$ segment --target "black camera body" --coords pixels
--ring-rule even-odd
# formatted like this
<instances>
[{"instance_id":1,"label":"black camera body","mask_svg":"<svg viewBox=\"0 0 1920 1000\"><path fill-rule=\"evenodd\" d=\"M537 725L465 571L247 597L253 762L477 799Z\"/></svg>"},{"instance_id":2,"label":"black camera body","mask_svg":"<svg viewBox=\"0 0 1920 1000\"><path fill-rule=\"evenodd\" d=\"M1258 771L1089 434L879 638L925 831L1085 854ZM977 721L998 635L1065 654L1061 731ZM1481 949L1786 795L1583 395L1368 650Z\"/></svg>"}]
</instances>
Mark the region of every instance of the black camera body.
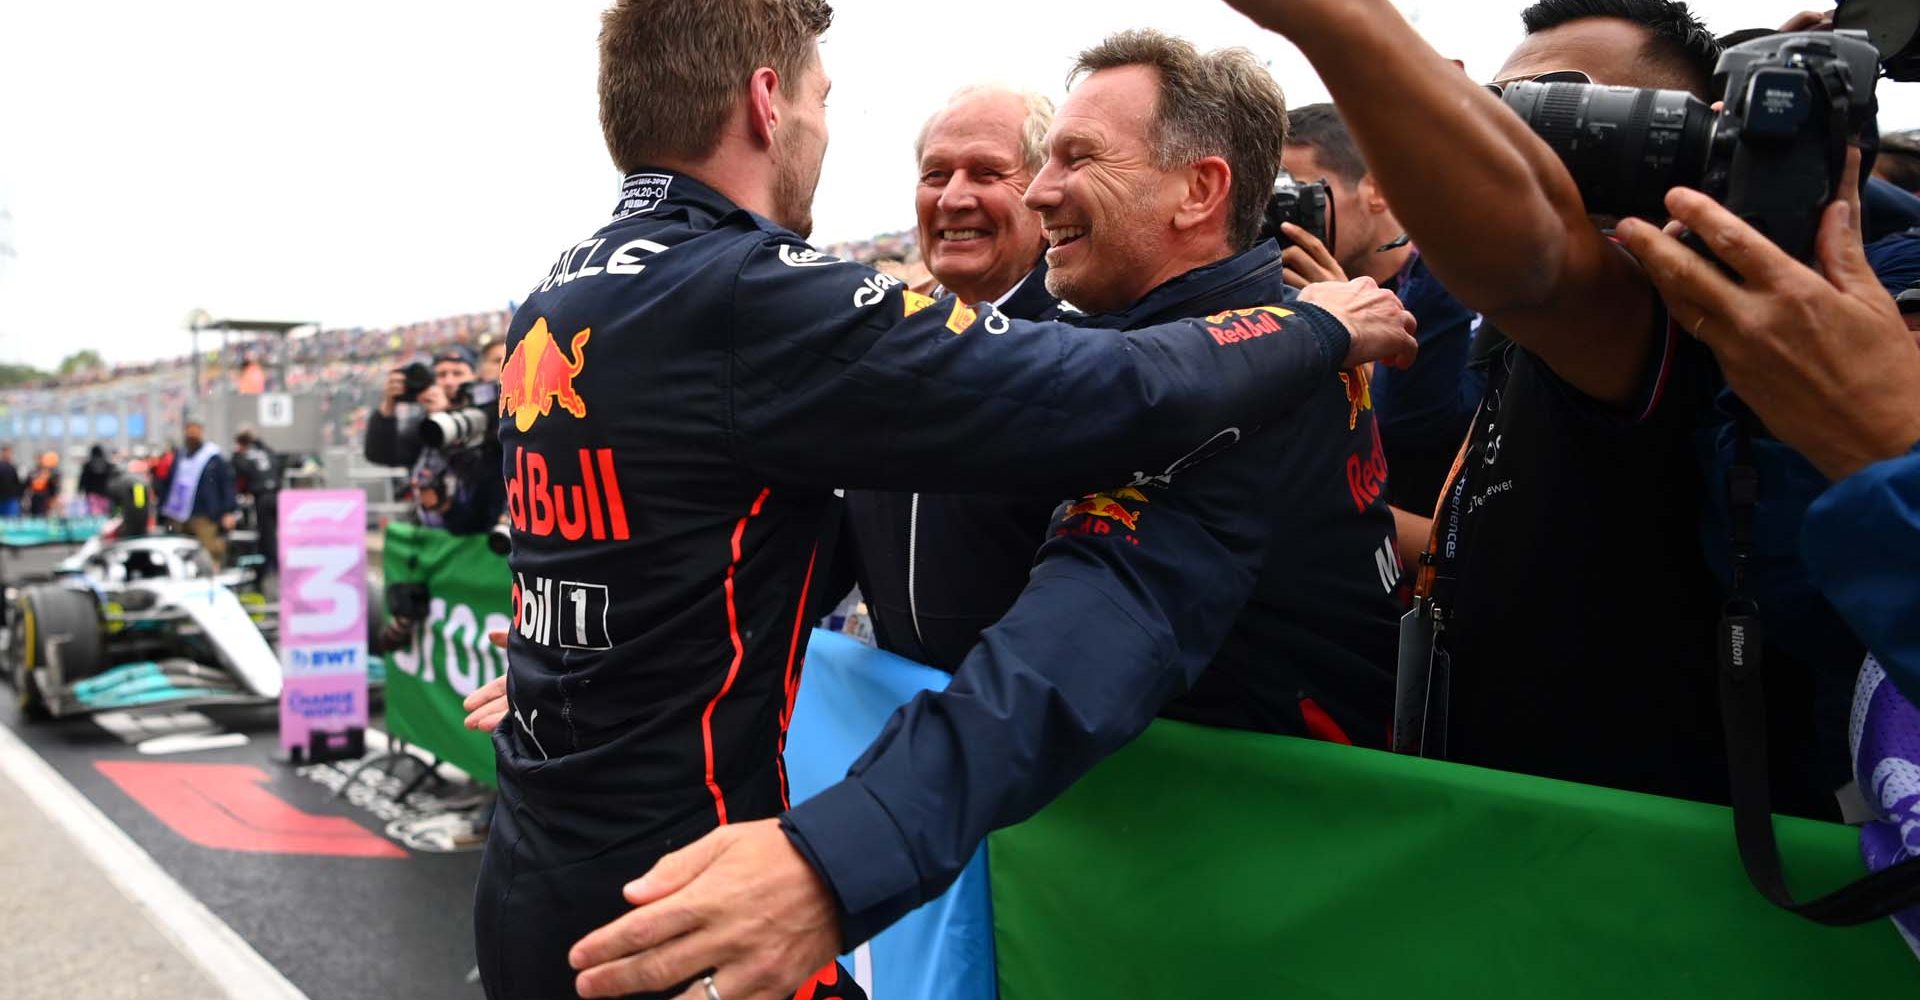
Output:
<instances>
[{"instance_id":1,"label":"black camera body","mask_svg":"<svg viewBox=\"0 0 1920 1000\"><path fill-rule=\"evenodd\" d=\"M1908 0L1837 0L1832 25L1837 29L1862 31L1881 54L1881 68L1889 79L1904 82L1920 81L1920 5Z\"/></svg>"},{"instance_id":2,"label":"black camera body","mask_svg":"<svg viewBox=\"0 0 1920 1000\"><path fill-rule=\"evenodd\" d=\"M423 444L449 453L484 447L496 441L499 389L497 383L476 381L463 384L456 392L447 411L426 415L419 427L419 435Z\"/></svg>"},{"instance_id":3,"label":"black camera body","mask_svg":"<svg viewBox=\"0 0 1920 1000\"><path fill-rule=\"evenodd\" d=\"M1259 239L1275 239L1283 249L1293 244L1281 230L1282 224L1290 222L1301 227L1320 241L1330 253L1335 252L1336 216L1330 185L1324 180L1304 184L1299 182L1283 168L1277 178L1264 215Z\"/></svg>"},{"instance_id":4,"label":"black camera body","mask_svg":"<svg viewBox=\"0 0 1920 1000\"><path fill-rule=\"evenodd\" d=\"M1725 104L1718 113L1686 92L1573 83L1520 83L1509 86L1502 97L1566 163L1591 214L1664 218L1664 196L1673 186L1692 186L1710 195L1798 259L1811 260L1821 210L1836 195L1849 143L1869 151L1861 173L1864 181L1877 140L1875 85L1880 55L1862 32L1838 31L1776 34L1733 46L1722 54L1713 81Z\"/></svg>"},{"instance_id":5,"label":"black camera body","mask_svg":"<svg viewBox=\"0 0 1920 1000\"><path fill-rule=\"evenodd\" d=\"M414 361L404 366L399 370L403 377L404 389L398 397L399 402L416 402L422 392L433 385L435 380L431 367L421 361Z\"/></svg>"}]
</instances>

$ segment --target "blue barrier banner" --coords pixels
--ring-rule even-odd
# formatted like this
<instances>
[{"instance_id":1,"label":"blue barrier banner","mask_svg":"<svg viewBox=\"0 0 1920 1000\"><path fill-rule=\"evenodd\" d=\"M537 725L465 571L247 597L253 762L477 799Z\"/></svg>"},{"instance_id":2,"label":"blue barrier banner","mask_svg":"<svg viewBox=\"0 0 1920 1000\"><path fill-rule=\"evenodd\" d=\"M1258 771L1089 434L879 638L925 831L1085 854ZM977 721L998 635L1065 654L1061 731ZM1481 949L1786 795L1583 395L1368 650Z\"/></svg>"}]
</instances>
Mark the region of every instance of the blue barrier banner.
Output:
<instances>
[{"instance_id":1,"label":"blue barrier banner","mask_svg":"<svg viewBox=\"0 0 1920 1000\"><path fill-rule=\"evenodd\" d=\"M793 802L803 801L837 781L880 731L891 713L921 690L944 688L950 678L945 673L865 645L835 632L813 631L790 727L785 757ZM915 911L857 951L846 963L873 1000L996 1000L991 904L985 850L975 856L948 893Z\"/></svg>"}]
</instances>

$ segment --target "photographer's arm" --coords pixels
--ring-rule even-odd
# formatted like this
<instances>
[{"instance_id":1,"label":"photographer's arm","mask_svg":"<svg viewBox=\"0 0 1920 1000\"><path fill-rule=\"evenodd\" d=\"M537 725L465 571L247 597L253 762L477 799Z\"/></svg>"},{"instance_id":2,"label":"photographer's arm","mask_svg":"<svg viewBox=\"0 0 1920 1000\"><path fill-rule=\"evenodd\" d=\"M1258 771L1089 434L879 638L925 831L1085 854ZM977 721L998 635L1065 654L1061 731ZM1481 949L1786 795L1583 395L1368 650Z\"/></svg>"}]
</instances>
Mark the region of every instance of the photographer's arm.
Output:
<instances>
[{"instance_id":1,"label":"photographer's arm","mask_svg":"<svg viewBox=\"0 0 1920 1000\"><path fill-rule=\"evenodd\" d=\"M1548 364L1561 378L1592 397L1623 405L1632 401L1641 387L1659 314L1655 295L1635 265L1592 225L1573 180L1555 154L1519 118L1430 47L1387 0L1228 0L1256 22L1293 40L1321 75L1398 217L1446 288Z\"/></svg>"}]
</instances>

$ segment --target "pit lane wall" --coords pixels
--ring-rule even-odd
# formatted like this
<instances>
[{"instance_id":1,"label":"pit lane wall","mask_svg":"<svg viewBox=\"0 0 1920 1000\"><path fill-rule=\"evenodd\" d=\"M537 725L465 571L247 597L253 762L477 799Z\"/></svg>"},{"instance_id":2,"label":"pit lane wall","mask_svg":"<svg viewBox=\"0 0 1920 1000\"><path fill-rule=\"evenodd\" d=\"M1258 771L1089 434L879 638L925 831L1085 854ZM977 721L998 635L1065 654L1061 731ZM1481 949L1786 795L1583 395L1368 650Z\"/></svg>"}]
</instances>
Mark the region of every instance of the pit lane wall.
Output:
<instances>
[{"instance_id":1,"label":"pit lane wall","mask_svg":"<svg viewBox=\"0 0 1920 1000\"><path fill-rule=\"evenodd\" d=\"M996 962L1001 1000L1068 1000L1112 996L1281 996L1317 1000L1669 997L1907 996L1920 987L1920 966L1888 922L1841 930L1819 927L1772 908L1748 886L1736 854L1730 811L1722 808L1290 738L1204 728L1162 720L1030 821L989 839L992 948L954 918L977 919L986 903L946 898L917 912L913 959L974 974ZM946 676L827 632L813 634L787 755L797 798L816 746L803 738L828 710L856 748L831 762L843 770L896 706ZM1782 818L1776 823L1787 868L1802 895L1830 889L1863 873L1856 830ZM888 982L887 934L873 942L874 1000L992 996L939 991L938 981Z\"/></svg>"},{"instance_id":2,"label":"pit lane wall","mask_svg":"<svg viewBox=\"0 0 1920 1000\"><path fill-rule=\"evenodd\" d=\"M496 785L494 748L488 736L464 728L464 697L506 671L506 653L487 640L488 632L507 629L511 622L511 582L505 558L488 549L484 535L456 536L439 529L394 522L386 527L382 568L386 587L407 583L423 583L431 597L429 613L408 648L387 654L385 723L391 735L431 752L490 787Z\"/></svg>"}]
</instances>

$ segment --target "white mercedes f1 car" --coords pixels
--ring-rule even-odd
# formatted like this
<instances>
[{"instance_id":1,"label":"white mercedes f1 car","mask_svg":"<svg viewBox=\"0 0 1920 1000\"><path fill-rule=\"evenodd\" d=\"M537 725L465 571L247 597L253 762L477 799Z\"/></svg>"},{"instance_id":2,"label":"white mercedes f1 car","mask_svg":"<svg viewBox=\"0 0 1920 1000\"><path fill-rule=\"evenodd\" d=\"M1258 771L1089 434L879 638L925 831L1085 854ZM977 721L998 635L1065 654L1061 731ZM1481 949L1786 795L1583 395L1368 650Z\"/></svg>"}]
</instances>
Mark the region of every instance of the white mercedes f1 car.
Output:
<instances>
[{"instance_id":1,"label":"white mercedes f1 car","mask_svg":"<svg viewBox=\"0 0 1920 1000\"><path fill-rule=\"evenodd\" d=\"M122 540L92 539L44 580L7 586L0 653L23 713L30 718L58 717L111 710L188 708L220 704L267 704L278 700L282 686L282 668L271 641L275 629L273 609L253 594L244 599L233 590L238 577L219 574L199 544L188 537L154 536Z\"/></svg>"}]
</instances>

